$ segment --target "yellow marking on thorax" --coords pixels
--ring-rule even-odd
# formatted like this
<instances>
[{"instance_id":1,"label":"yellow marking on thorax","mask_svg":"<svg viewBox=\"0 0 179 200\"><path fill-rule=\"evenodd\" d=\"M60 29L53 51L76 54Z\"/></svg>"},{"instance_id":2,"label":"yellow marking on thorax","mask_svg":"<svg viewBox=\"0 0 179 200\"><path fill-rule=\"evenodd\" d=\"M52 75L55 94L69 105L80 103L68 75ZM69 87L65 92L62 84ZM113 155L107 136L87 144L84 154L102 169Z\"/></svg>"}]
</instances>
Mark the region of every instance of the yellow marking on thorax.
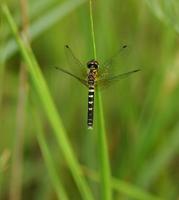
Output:
<instances>
[{"instance_id":1,"label":"yellow marking on thorax","mask_svg":"<svg viewBox=\"0 0 179 200\"><path fill-rule=\"evenodd\" d=\"M98 76L98 71L95 69L93 69L91 73L96 80L97 74Z\"/></svg>"},{"instance_id":2,"label":"yellow marking on thorax","mask_svg":"<svg viewBox=\"0 0 179 200\"><path fill-rule=\"evenodd\" d=\"M88 77L91 76L92 76L94 81L94 85L95 85L97 81L98 71L97 69L90 69L88 72Z\"/></svg>"}]
</instances>

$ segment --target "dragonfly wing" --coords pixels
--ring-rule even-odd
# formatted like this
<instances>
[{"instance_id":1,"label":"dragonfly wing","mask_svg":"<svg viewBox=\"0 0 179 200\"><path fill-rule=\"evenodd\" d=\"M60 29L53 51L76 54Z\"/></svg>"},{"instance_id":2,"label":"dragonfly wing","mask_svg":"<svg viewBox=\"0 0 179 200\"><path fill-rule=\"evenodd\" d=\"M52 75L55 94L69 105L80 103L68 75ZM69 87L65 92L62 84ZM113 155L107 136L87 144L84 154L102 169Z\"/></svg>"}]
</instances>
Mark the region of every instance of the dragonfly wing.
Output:
<instances>
[{"instance_id":1,"label":"dragonfly wing","mask_svg":"<svg viewBox=\"0 0 179 200\"><path fill-rule=\"evenodd\" d=\"M86 69L85 65L83 65L75 55L72 50L68 45L65 45L65 52L67 59L68 64L67 69L70 72L81 78L84 78L86 75Z\"/></svg>"},{"instance_id":2,"label":"dragonfly wing","mask_svg":"<svg viewBox=\"0 0 179 200\"><path fill-rule=\"evenodd\" d=\"M88 87L87 81L86 80L79 77L74 74L73 74L70 72L69 72L62 68L56 67L55 66L56 69L74 78L79 81L84 85Z\"/></svg>"},{"instance_id":3,"label":"dragonfly wing","mask_svg":"<svg viewBox=\"0 0 179 200\"><path fill-rule=\"evenodd\" d=\"M105 68L108 67L112 66L115 61L115 60L123 51L123 50L127 48L127 45L123 45L112 57L103 63L103 65Z\"/></svg>"},{"instance_id":4,"label":"dragonfly wing","mask_svg":"<svg viewBox=\"0 0 179 200\"><path fill-rule=\"evenodd\" d=\"M112 76L118 72L119 70L118 66L123 65L123 66L126 65L126 60L128 59L124 59L127 57L125 57L124 52L126 52L127 46L128 45L124 45L122 46L121 47L117 52L110 58L101 65L100 64L99 71L99 75L104 78L108 75L110 74ZM124 62L125 60L125 64ZM126 54L128 53L125 53Z\"/></svg>"},{"instance_id":5,"label":"dragonfly wing","mask_svg":"<svg viewBox=\"0 0 179 200\"><path fill-rule=\"evenodd\" d=\"M134 70L124 73L113 76L112 77L110 76L103 78L98 79L97 82L98 87L102 88L106 88L110 86L117 81L121 80L122 79L126 78L131 75L139 71L142 71L139 69L135 69L137 70Z\"/></svg>"}]
</instances>

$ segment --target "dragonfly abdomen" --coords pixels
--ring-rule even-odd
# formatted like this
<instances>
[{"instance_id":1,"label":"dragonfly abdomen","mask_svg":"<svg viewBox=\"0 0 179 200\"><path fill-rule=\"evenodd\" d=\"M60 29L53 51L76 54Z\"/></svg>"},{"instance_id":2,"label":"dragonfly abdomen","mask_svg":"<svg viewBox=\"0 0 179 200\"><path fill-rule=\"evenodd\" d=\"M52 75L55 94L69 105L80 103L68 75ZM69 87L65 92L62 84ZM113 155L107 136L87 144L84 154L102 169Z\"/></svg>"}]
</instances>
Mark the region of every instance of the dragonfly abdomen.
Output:
<instances>
[{"instance_id":1,"label":"dragonfly abdomen","mask_svg":"<svg viewBox=\"0 0 179 200\"><path fill-rule=\"evenodd\" d=\"M94 85L90 85L89 87L88 96L88 117L87 122L89 130L90 129L92 129L93 125L93 119L94 105Z\"/></svg>"}]
</instances>

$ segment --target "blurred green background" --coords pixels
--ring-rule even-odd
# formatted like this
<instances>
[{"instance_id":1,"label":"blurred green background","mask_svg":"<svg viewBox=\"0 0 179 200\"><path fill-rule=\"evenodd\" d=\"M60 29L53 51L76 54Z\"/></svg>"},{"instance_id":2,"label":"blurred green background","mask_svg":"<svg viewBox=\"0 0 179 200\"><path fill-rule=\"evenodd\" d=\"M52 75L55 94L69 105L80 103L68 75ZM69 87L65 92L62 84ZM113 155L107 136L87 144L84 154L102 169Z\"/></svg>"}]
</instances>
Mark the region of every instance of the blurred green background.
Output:
<instances>
[{"instance_id":1,"label":"blurred green background","mask_svg":"<svg viewBox=\"0 0 179 200\"><path fill-rule=\"evenodd\" d=\"M139 68L143 71L123 80L106 90L102 91L102 96L111 170L113 177L126 182L161 199L179 199L179 111L178 107L179 91L179 36L179 2L175 0L162 0L158 1L152 0L94 0L94 22L98 60L102 62L114 54L122 44L127 44L129 51L123 52L119 64L119 73ZM37 139L37 128L36 123L40 124L57 171L69 198L70 199L81 199L79 192L58 146L51 127L34 90L29 76L25 82L20 81L20 67L22 63L22 59L5 18L1 14L0 45L0 167L0 199L4 200L8 199L15 200L41 199L46 200L59 199L41 153ZM95 118L94 133L87 132L86 120L87 110L87 89L75 80L54 69L53 65L66 66L66 59L64 51L64 45L69 44L80 60L85 63L93 57L88 1L82 0L28 0L29 33L33 51L40 66L73 148L76 157L82 165L91 169L98 170L98 145L95 131L98 122ZM23 17L21 10L20 1L14 0L4 1L10 9L14 19L21 31ZM101 198L99 192L99 183L87 178L96 200ZM113 193L113 199L146 199L133 197L119 190ZM25 88L26 104L22 111L19 95L20 87ZM33 107L32 96L36 103L35 109L39 116L35 119L32 113Z\"/></svg>"}]
</instances>

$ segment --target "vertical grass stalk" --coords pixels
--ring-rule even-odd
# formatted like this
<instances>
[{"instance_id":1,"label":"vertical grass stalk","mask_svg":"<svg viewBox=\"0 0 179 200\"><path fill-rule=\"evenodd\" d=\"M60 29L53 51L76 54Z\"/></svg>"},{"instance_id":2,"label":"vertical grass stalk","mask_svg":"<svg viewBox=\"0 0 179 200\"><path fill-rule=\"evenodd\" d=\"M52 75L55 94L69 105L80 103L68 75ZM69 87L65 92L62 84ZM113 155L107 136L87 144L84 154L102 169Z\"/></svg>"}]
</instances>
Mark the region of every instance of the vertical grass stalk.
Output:
<instances>
[{"instance_id":1,"label":"vertical grass stalk","mask_svg":"<svg viewBox=\"0 0 179 200\"><path fill-rule=\"evenodd\" d=\"M0 20L1 18L0 23L0 111L2 108L3 92L4 87L4 83L5 67L5 55L6 51L5 50L5 46L7 42L7 38L5 32L5 25L2 13L0 11ZM0 114L0 121L2 116L2 111ZM0 127L1 129L1 125Z\"/></svg>"},{"instance_id":2,"label":"vertical grass stalk","mask_svg":"<svg viewBox=\"0 0 179 200\"><path fill-rule=\"evenodd\" d=\"M111 180L111 175L110 168L108 151L106 135L105 128L104 118L103 113L103 109L101 95L99 89L97 88L96 94L97 96L96 100L97 104L97 113L96 111L97 119L97 130L99 149L100 169L100 173L101 191L102 199L105 200L110 200L112 199ZM92 0L89 1L90 12L90 16L91 30L93 49L94 58L96 61L97 57L96 49L95 36L94 28L93 11L93 7Z\"/></svg>"},{"instance_id":3,"label":"vertical grass stalk","mask_svg":"<svg viewBox=\"0 0 179 200\"><path fill-rule=\"evenodd\" d=\"M23 156L24 142L26 114L26 107L28 95L27 82L27 73L24 62L22 60L21 62L19 80L19 85L18 98L17 109L16 130L15 139L14 141L12 165L12 174L10 184L10 199L13 200L20 200L22 195L22 184L23 164ZM20 0L21 15L22 27L22 31L26 36L28 39L29 25L28 8L28 4L27 0Z\"/></svg>"},{"instance_id":4,"label":"vertical grass stalk","mask_svg":"<svg viewBox=\"0 0 179 200\"><path fill-rule=\"evenodd\" d=\"M90 6L89 4L90 10L90 18L91 32L92 38L93 50L94 58L96 61L97 57L96 48L95 38L94 27L93 12L93 7L92 0L90 0L89 2Z\"/></svg>"},{"instance_id":5,"label":"vertical grass stalk","mask_svg":"<svg viewBox=\"0 0 179 200\"><path fill-rule=\"evenodd\" d=\"M45 137L43 133L43 130L42 125L40 121L41 118L40 118L35 110L33 110L32 116L34 120L37 132L36 136L37 136L38 141L41 151L42 155L48 170L52 185L53 185L54 189L56 192L58 199L68 200L69 199L65 190L62 183L61 182L58 174L55 168L55 166L50 153Z\"/></svg>"}]
</instances>

